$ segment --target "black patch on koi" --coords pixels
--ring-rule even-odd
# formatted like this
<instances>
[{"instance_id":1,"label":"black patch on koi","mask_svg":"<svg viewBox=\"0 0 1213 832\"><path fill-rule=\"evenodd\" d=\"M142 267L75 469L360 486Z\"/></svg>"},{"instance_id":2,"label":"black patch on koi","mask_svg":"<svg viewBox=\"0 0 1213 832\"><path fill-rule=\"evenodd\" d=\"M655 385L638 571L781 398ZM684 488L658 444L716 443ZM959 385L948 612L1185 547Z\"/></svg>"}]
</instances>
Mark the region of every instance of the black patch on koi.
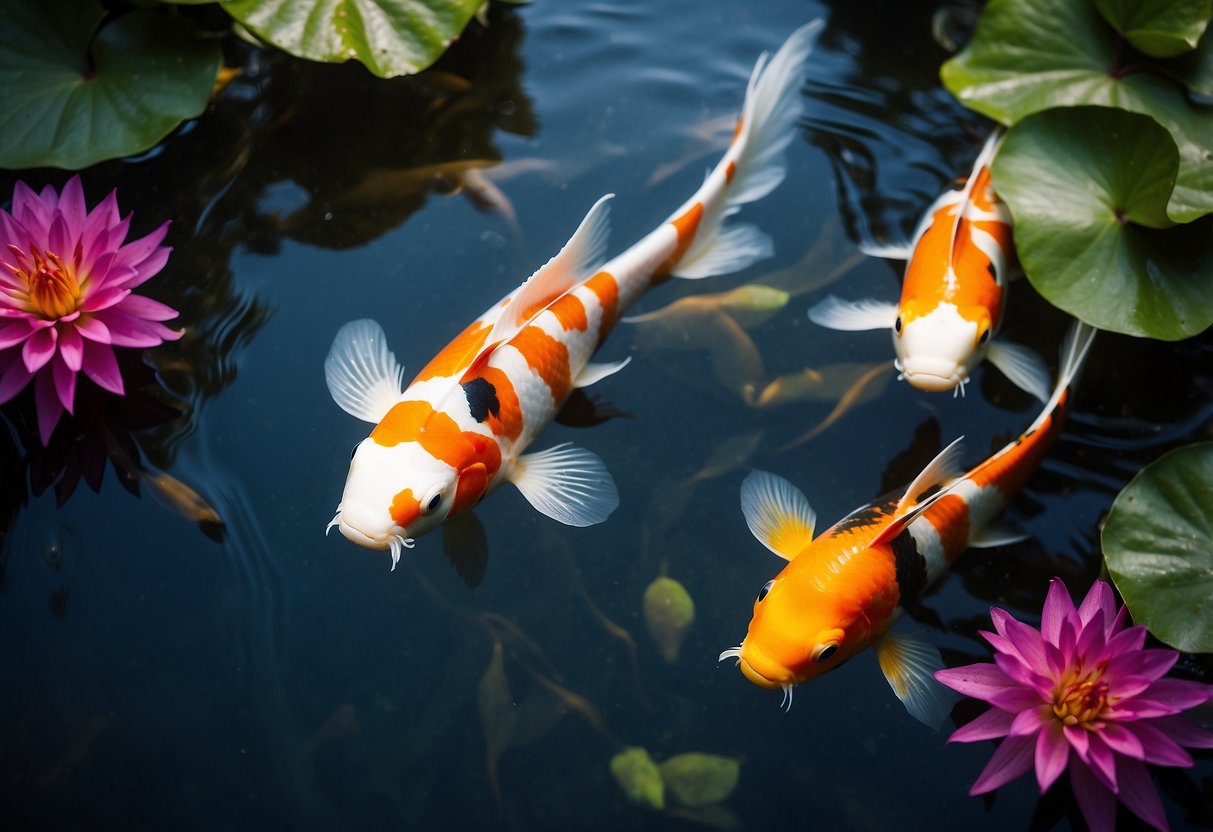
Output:
<instances>
[{"instance_id":1,"label":"black patch on koi","mask_svg":"<svg viewBox=\"0 0 1213 832\"><path fill-rule=\"evenodd\" d=\"M495 388L492 384L481 376L460 384L465 393L471 415L477 422L482 423L490 416L499 417L500 405Z\"/></svg>"},{"instance_id":2,"label":"black patch on koi","mask_svg":"<svg viewBox=\"0 0 1213 832\"><path fill-rule=\"evenodd\" d=\"M925 558L919 553L916 541L906 528L891 541L891 548L894 556L895 574L900 596L899 602L902 607L908 609L916 608L926 587L927 579L927 567Z\"/></svg>"},{"instance_id":3,"label":"black patch on koi","mask_svg":"<svg viewBox=\"0 0 1213 832\"><path fill-rule=\"evenodd\" d=\"M992 261L987 261L987 269L991 277L997 282L998 276L997 269L995 265Z\"/></svg>"},{"instance_id":4,"label":"black patch on koi","mask_svg":"<svg viewBox=\"0 0 1213 832\"><path fill-rule=\"evenodd\" d=\"M839 521L831 530L831 536L856 529L868 527L876 524L879 520L888 515L891 510L896 504L896 499L892 500L881 500L856 510Z\"/></svg>"}]
</instances>

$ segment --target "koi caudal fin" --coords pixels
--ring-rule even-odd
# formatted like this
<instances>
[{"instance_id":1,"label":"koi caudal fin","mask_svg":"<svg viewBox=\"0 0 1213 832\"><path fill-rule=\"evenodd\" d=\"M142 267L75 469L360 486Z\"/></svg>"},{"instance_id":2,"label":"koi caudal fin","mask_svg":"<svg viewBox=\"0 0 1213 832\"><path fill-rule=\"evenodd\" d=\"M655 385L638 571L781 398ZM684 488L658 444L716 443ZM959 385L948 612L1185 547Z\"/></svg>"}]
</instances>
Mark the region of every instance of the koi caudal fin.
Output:
<instances>
[{"instance_id":1,"label":"koi caudal fin","mask_svg":"<svg viewBox=\"0 0 1213 832\"><path fill-rule=\"evenodd\" d=\"M736 225L723 229L723 221L742 205L763 198L782 182L786 172L785 152L803 112L804 65L824 24L819 18L797 29L768 62L766 53L760 56L751 76L732 145L688 206L701 205L703 212L693 242L671 270L674 277L697 278L736 271L773 253L771 238L752 225Z\"/></svg>"}]
</instances>

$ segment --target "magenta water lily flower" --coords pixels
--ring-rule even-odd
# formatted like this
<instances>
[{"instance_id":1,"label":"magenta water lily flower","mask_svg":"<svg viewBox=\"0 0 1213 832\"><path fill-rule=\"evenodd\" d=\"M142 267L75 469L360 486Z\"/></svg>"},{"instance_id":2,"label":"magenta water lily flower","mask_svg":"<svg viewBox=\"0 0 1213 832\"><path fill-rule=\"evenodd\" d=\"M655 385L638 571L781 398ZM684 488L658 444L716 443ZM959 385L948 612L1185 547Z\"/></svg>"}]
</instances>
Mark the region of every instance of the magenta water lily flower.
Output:
<instances>
[{"instance_id":1,"label":"magenta water lily flower","mask_svg":"<svg viewBox=\"0 0 1213 832\"><path fill-rule=\"evenodd\" d=\"M131 217L120 218L115 190L88 212L79 176L73 176L59 194L49 185L39 195L19 180L14 189L11 213L0 210L0 404L9 401L34 380L39 436L45 446L65 410L72 413L79 372L104 389L122 396L124 388L113 347L151 347L181 335L161 323L177 316L175 309L131 291L162 270L171 249L160 244L168 228L168 221L143 238L125 243Z\"/></svg>"},{"instance_id":2,"label":"magenta water lily flower","mask_svg":"<svg viewBox=\"0 0 1213 832\"><path fill-rule=\"evenodd\" d=\"M990 702L993 708L955 732L948 741L971 742L1005 737L969 793L990 792L1034 768L1042 795L1068 767L1074 794L1089 827L1097 832L1114 828L1117 799L1154 828L1167 830L1166 816L1145 764L1186 767L1194 764L1184 747L1213 748L1213 736L1179 714L1213 697L1213 688L1196 682L1164 678L1179 657L1176 651L1163 648L1145 649L1146 627L1126 627L1126 607L1117 608L1110 585L1098 580L1076 610L1062 581L1054 578L1050 585L1039 632L995 607L990 614L997 633L981 633L995 650L995 664L982 663L936 672L937 680L963 694Z\"/></svg>"}]
</instances>

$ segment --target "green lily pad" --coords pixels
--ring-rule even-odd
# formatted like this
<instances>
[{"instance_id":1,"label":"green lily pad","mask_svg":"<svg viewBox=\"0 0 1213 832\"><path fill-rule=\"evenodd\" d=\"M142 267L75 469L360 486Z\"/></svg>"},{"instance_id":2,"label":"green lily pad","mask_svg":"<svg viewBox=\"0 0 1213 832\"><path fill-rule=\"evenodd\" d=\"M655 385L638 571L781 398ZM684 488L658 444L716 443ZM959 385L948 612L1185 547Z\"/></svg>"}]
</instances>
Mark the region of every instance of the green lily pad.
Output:
<instances>
[{"instance_id":1,"label":"green lily pad","mask_svg":"<svg viewBox=\"0 0 1213 832\"><path fill-rule=\"evenodd\" d=\"M59 3L31 3L20 0L0 0L0 19L4 20L6 35L0 42L0 109L5 115L4 129L0 131L0 167L21 168L44 166L79 169L103 160L132 154L151 148L185 119L199 115L205 109L220 66L220 48L213 39L201 39L190 20L150 10L137 10L117 17L97 30L104 13L96 0L65 0Z\"/></svg>"},{"instance_id":2,"label":"green lily pad","mask_svg":"<svg viewBox=\"0 0 1213 832\"><path fill-rule=\"evenodd\" d=\"M1191 102L1182 86L1157 73L1117 66L1119 37L1088 0L991 0L979 21L971 43L961 53L944 64L940 73L947 88L966 106L1008 124L1044 109L1088 104L1120 108L1149 115L1169 130L1180 152L1178 178L1168 206L1168 215L1177 222L1188 222L1213 210L1213 126L1213 107Z\"/></svg>"},{"instance_id":3,"label":"green lily pad","mask_svg":"<svg viewBox=\"0 0 1213 832\"><path fill-rule=\"evenodd\" d=\"M1193 93L1213 99L1213 29L1207 29L1194 51L1174 60L1175 71Z\"/></svg>"},{"instance_id":4,"label":"green lily pad","mask_svg":"<svg viewBox=\"0 0 1213 832\"><path fill-rule=\"evenodd\" d=\"M676 802L689 807L699 807L716 803L727 799L737 785L740 772L740 761L734 758L704 753L693 752L676 755L660 763L661 775L670 794Z\"/></svg>"},{"instance_id":5,"label":"green lily pad","mask_svg":"<svg viewBox=\"0 0 1213 832\"><path fill-rule=\"evenodd\" d=\"M1096 0L1096 5L1105 19L1126 37L1135 48L1153 57L1169 57L1193 50L1206 28L1210 14L1210 0Z\"/></svg>"},{"instance_id":6,"label":"green lily pad","mask_svg":"<svg viewBox=\"0 0 1213 832\"><path fill-rule=\"evenodd\" d=\"M1010 130L993 165L994 184L1013 214L1017 250L1024 269L1035 288L1054 305L1101 329L1174 341L1197 333L1213 323L1213 223L1209 219L1174 228L1165 211L1179 156L1168 132L1148 117L1108 108L1084 107L1051 110L1025 118Z\"/></svg>"},{"instance_id":7,"label":"green lily pad","mask_svg":"<svg viewBox=\"0 0 1213 832\"><path fill-rule=\"evenodd\" d=\"M1100 537L1110 573L1137 624L1145 625L1160 640L1182 651L1213 653L1213 516L1208 509L1213 503L1213 441L1181 447L1161 457L1141 471L1116 497Z\"/></svg>"},{"instance_id":8,"label":"green lily pad","mask_svg":"<svg viewBox=\"0 0 1213 832\"><path fill-rule=\"evenodd\" d=\"M416 73L433 63L461 33L484 0L236 0L223 3L223 8L245 27L274 46L296 56L317 61L335 63L357 60L379 77L392 77Z\"/></svg>"}]
</instances>

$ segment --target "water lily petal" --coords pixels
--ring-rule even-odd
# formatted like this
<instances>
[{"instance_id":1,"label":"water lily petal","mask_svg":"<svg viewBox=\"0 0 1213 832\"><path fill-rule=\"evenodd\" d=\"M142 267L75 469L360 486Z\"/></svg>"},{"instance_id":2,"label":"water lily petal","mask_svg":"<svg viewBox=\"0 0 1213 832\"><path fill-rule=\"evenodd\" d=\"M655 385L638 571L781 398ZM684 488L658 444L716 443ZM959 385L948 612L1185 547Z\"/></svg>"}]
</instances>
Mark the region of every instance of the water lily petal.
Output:
<instances>
[{"instance_id":1,"label":"water lily petal","mask_svg":"<svg viewBox=\"0 0 1213 832\"><path fill-rule=\"evenodd\" d=\"M85 340L82 370L92 381L107 390L119 395L124 395L124 387L120 371L114 354L110 346L89 340Z\"/></svg>"},{"instance_id":2,"label":"water lily petal","mask_svg":"<svg viewBox=\"0 0 1213 832\"><path fill-rule=\"evenodd\" d=\"M114 226L119 223L119 214L116 197L116 191L111 191L109 195L89 214L82 227L80 239L83 256L81 265L87 267L98 256L112 250L98 245L98 241Z\"/></svg>"},{"instance_id":3,"label":"water lily petal","mask_svg":"<svg viewBox=\"0 0 1213 832\"><path fill-rule=\"evenodd\" d=\"M96 317L102 320L110 330L111 342L114 346L133 347L149 347L158 345L165 341L176 340L183 333L168 328L158 322L147 321L127 315L119 308L111 308L98 313Z\"/></svg>"},{"instance_id":4,"label":"water lily petal","mask_svg":"<svg viewBox=\"0 0 1213 832\"><path fill-rule=\"evenodd\" d=\"M71 177L64 186L59 199L58 208L69 228L77 229L81 227L87 216L87 212L83 189L79 174Z\"/></svg>"},{"instance_id":5,"label":"water lily petal","mask_svg":"<svg viewBox=\"0 0 1213 832\"><path fill-rule=\"evenodd\" d=\"M1117 766L1117 778L1120 785L1119 798L1133 813L1157 829L1166 831L1168 827L1164 809L1145 765L1139 761L1121 757Z\"/></svg>"},{"instance_id":6,"label":"water lily petal","mask_svg":"<svg viewBox=\"0 0 1213 832\"><path fill-rule=\"evenodd\" d=\"M55 428L60 420L64 410L49 370L38 373L35 379L35 399L39 437L43 446L47 446Z\"/></svg>"},{"instance_id":7,"label":"water lily petal","mask_svg":"<svg viewBox=\"0 0 1213 832\"><path fill-rule=\"evenodd\" d=\"M18 318L0 322L0 350L9 348L21 343L31 336L34 332L27 318Z\"/></svg>"},{"instance_id":8,"label":"water lily petal","mask_svg":"<svg viewBox=\"0 0 1213 832\"><path fill-rule=\"evenodd\" d=\"M999 635L1006 636L1006 632L1005 625L1007 621L1014 620L1010 613L998 607L992 607L990 611L990 617Z\"/></svg>"},{"instance_id":9,"label":"water lily petal","mask_svg":"<svg viewBox=\"0 0 1213 832\"><path fill-rule=\"evenodd\" d=\"M1115 722L1105 722L1101 727L1099 732L1103 740L1112 751L1119 755L1131 757L1138 760L1144 759L1146 751L1141 738L1135 733L1142 723L1133 723L1133 730Z\"/></svg>"},{"instance_id":10,"label":"water lily petal","mask_svg":"<svg viewBox=\"0 0 1213 832\"><path fill-rule=\"evenodd\" d=\"M83 346L82 339L75 326L64 326L59 331L58 343L60 356L66 367L74 373L80 370L83 358ZM65 403L70 412L72 408Z\"/></svg>"},{"instance_id":11,"label":"water lily petal","mask_svg":"<svg viewBox=\"0 0 1213 832\"><path fill-rule=\"evenodd\" d=\"M1143 648L1147 632L1145 626L1135 626L1117 633L1108 639L1102 653L1097 659L1097 663L1105 662L1116 656L1128 653L1137 653Z\"/></svg>"},{"instance_id":12,"label":"water lily petal","mask_svg":"<svg viewBox=\"0 0 1213 832\"><path fill-rule=\"evenodd\" d=\"M74 409L74 396L76 389L77 374L75 370L70 369L60 355L51 361L49 367L54 389L59 401L68 413L72 413ZM44 370L42 375L46 375L48 371Z\"/></svg>"},{"instance_id":13,"label":"water lily petal","mask_svg":"<svg viewBox=\"0 0 1213 832\"><path fill-rule=\"evenodd\" d=\"M1142 651L1143 665L1139 673L1154 681L1163 677L1172 668L1179 658L1179 652L1171 649L1151 648Z\"/></svg>"},{"instance_id":14,"label":"water lily petal","mask_svg":"<svg viewBox=\"0 0 1213 832\"><path fill-rule=\"evenodd\" d=\"M159 271L159 267L154 268L156 261L153 257L157 254L157 250L166 235L170 222L166 221L146 236L132 241L121 247L118 251L117 262L121 265L129 266L140 272L150 271L149 277ZM164 265L161 260L160 266Z\"/></svg>"},{"instance_id":15,"label":"water lily petal","mask_svg":"<svg viewBox=\"0 0 1213 832\"><path fill-rule=\"evenodd\" d=\"M103 322L92 316L85 315L76 321L73 327L85 338L103 344L111 344L112 338L108 326Z\"/></svg>"},{"instance_id":16,"label":"water lily petal","mask_svg":"<svg viewBox=\"0 0 1213 832\"><path fill-rule=\"evenodd\" d=\"M999 745L979 777L970 790L970 795L976 795L995 790L1032 769L1036 743L1034 737L1010 737Z\"/></svg>"},{"instance_id":17,"label":"water lily petal","mask_svg":"<svg viewBox=\"0 0 1213 832\"><path fill-rule=\"evenodd\" d=\"M1077 621L1077 612L1071 599L1069 593L1061 579L1055 577L1051 579L1048 593L1042 610L1041 633L1045 641L1059 646L1063 622L1072 617Z\"/></svg>"},{"instance_id":18,"label":"water lily petal","mask_svg":"<svg viewBox=\"0 0 1213 832\"><path fill-rule=\"evenodd\" d=\"M1138 697L1135 704L1148 700L1171 708L1175 711L1183 711L1205 702L1213 697L1213 687L1192 681L1172 678L1163 678L1151 684L1148 695ZM1117 703L1122 705L1127 703Z\"/></svg>"},{"instance_id":19,"label":"water lily petal","mask_svg":"<svg viewBox=\"0 0 1213 832\"><path fill-rule=\"evenodd\" d=\"M988 663L979 663L961 667L941 669L934 674L937 681L964 695L980 699L985 699L1007 688L1014 687L1014 683L998 668Z\"/></svg>"},{"instance_id":20,"label":"water lily petal","mask_svg":"<svg viewBox=\"0 0 1213 832\"><path fill-rule=\"evenodd\" d=\"M1070 770L1070 781L1077 802L1089 829L1093 832L1110 832L1114 829L1116 813L1116 796L1096 779L1089 769L1083 765L1071 765Z\"/></svg>"},{"instance_id":21,"label":"water lily petal","mask_svg":"<svg viewBox=\"0 0 1213 832\"><path fill-rule=\"evenodd\" d=\"M1131 723L1131 727L1122 729L1133 733L1142 746L1142 754L1132 756L1152 764L1186 768L1194 764L1192 757L1167 732L1148 721L1143 720Z\"/></svg>"},{"instance_id":22,"label":"water lily petal","mask_svg":"<svg viewBox=\"0 0 1213 832\"><path fill-rule=\"evenodd\" d=\"M20 360L15 360L10 365L0 376L0 405L8 402L24 389L33 376L25 366L24 362Z\"/></svg>"},{"instance_id":23,"label":"water lily petal","mask_svg":"<svg viewBox=\"0 0 1213 832\"><path fill-rule=\"evenodd\" d=\"M1082 663L1089 666L1094 664L1097 657L1103 649L1106 643L1105 629L1101 622L1084 626L1079 635L1073 653L1074 661Z\"/></svg>"},{"instance_id":24,"label":"water lily petal","mask_svg":"<svg viewBox=\"0 0 1213 832\"><path fill-rule=\"evenodd\" d=\"M1088 763L1089 743L1089 732L1087 728L1079 725L1073 726L1063 726L1063 733L1072 748L1084 764Z\"/></svg>"},{"instance_id":25,"label":"water lily petal","mask_svg":"<svg viewBox=\"0 0 1213 832\"><path fill-rule=\"evenodd\" d=\"M57 330L53 327L44 327L33 333L24 343L22 349L22 357L28 370L32 373L38 372L50 359L55 354L57 338Z\"/></svg>"},{"instance_id":26,"label":"water lily petal","mask_svg":"<svg viewBox=\"0 0 1213 832\"><path fill-rule=\"evenodd\" d=\"M1051 720L1042 726L1042 730L1037 733L1035 747L1035 767L1040 793L1044 794L1052 785L1065 769L1070 755L1070 744L1064 737L1060 723L1055 720Z\"/></svg>"},{"instance_id":27,"label":"water lily petal","mask_svg":"<svg viewBox=\"0 0 1213 832\"><path fill-rule=\"evenodd\" d=\"M1196 748L1213 748L1213 734L1183 716L1169 716L1151 720L1148 724L1162 731L1182 746Z\"/></svg>"},{"instance_id":28,"label":"water lily petal","mask_svg":"<svg viewBox=\"0 0 1213 832\"><path fill-rule=\"evenodd\" d=\"M130 293L130 289L108 287L91 293L81 306L82 311L86 313L95 313L116 306L128 297Z\"/></svg>"},{"instance_id":29,"label":"water lily petal","mask_svg":"<svg viewBox=\"0 0 1213 832\"><path fill-rule=\"evenodd\" d=\"M178 311L160 302L144 296L131 294L122 304L122 312L141 319L152 321L163 321L170 320L178 316Z\"/></svg>"},{"instance_id":30,"label":"water lily petal","mask_svg":"<svg viewBox=\"0 0 1213 832\"><path fill-rule=\"evenodd\" d=\"M154 251L138 265L135 277L124 280L124 285L133 288L140 285L160 272L166 263L173 249L169 247L162 246Z\"/></svg>"},{"instance_id":31,"label":"water lily petal","mask_svg":"<svg viewBox=\"0 0 1213 832\"><path fill-rule=\"evenodd\" d=\"M1051 678L1036 672L1031 668L1027 667L1020 659L1004 654L998 654L994 657L996 666L1020 687L1032 689L1043 700L1050 699L1053 686Z\"/></svg>"},{"instance_id":32,"label":"water lily petal","mask_svg":"<svg viewBox=\"0 0 1213 832\"><path fill-rule=\"evenodd\" d=\"M53 215L48 235L48 249L65 261L71 260L74 246L70 229L61 211L56 210Z\"/></svg>"},{"instance_id":33,"label":"water lily petal","mask_svg":"<svg viewBox=\"0 0 1213 832\"><path fill-rule=\"evenodd\" d=\"M1086 761L1093 775L1111 791L1115 794L1118 790L1116 778L1115 754L1111 750L1103 741L1099 732L1092 732L1089 738L1089 746Z\"/></svg>"},{"instance_id":34,"label":"water lily petal","mask_svg":"<svg viewBox=\"0 0 1213 832\"><path fill-rule=\"evenodd\" d=\"M958 729L948 738L948 742L972 742L998 738L1006 736L1013 720L1012 715L997 708L991 708L970 722Z\"/></svg>"},{"instance_id":35,"label":"water lily petal","mask_svg":"<svg viewBox=\"0 0 1213 832\"><path fill-rule=\"evenodd\" d=\"M1080 620L1085 626L1102 615L1100 626L1111 622L1116 612L1114 595L1109 585L1105 581L1097 580L1092 585L1077 611Z\"/></svg>"},{"instance_id":36,"label":"water lily petal","mask_svg":"<svg viewBox=\"0 0 1213 832\"><path fill-rule=\"evenodd\" d=\"M1037 706L1020 711L1014 718L1008 732L1012 736L1025 736L1037 733L1043 729L1046 723L1045 716L1048 707Z\"/></svg>"},{"instance_id":37,"label":"water lily petal","mask_svg":"<svg viewBox=\"0 0 1213 832\"><path fill-rule=\"evenodd\" d=\"M1015 647L1026 664L1033 668L1043 669L1047 667L1047 660L1044 649L1044 643L1040 633L1033 628L1014 619L1007 619L1005 623L1007 637Z\"/></svg>"},{"instance_id":38,"label":"water lily petal","mask_svg":"<svg viewBox=\"0 0 1213 832\"><path fill-rule=\"evenodd\" d=\"M1042 698L1034 689L1015 686L991 694L988 699L993 705L1007 711L1015 712L1038 707L1042 704Z\"/></svg>"},{"instance_id":39,"label":"water lily petal","mask_svg":"<svg viewBox=\"0 0 1213 832\"><path fill-rule=\"evenodd\" d=\"M49 226L54 205L47 206L23 181L18 180L14 187L12 207L11 213L31 234L30 242L40 248L46 248L46 233Z\"/></svg>"}]
</instances>

